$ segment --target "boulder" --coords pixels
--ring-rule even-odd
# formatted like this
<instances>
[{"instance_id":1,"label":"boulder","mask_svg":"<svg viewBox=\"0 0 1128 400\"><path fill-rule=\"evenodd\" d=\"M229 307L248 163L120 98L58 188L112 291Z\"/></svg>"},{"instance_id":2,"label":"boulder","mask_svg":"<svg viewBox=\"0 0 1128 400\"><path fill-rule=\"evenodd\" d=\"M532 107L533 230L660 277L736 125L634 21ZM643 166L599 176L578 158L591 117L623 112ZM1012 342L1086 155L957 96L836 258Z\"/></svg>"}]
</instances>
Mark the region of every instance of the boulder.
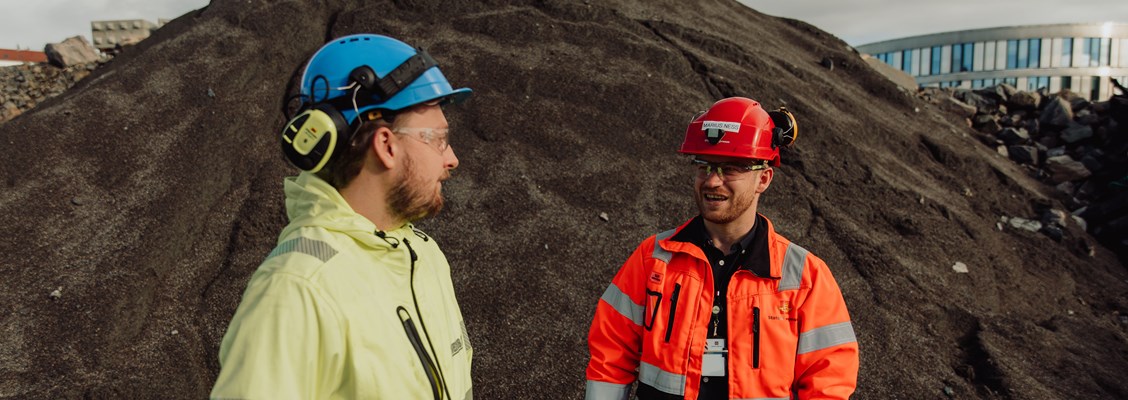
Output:
<instances>
[{"instance_id":1,"label":"boulder","mask_svg":"<svg viewBox=\"0 0 1128 400\"><path fill-rule=\"evenodd\" d=\"M1036 109L1040 103L1042 96L1037 92L1017 91L1007 102L1008 107L1023 109Z\"/></svg>"},{"instance_id":2,"label":"boulder","mask_svg":"<svg viewBox=\"0 0 1128 400\"><path fill-rule=\"evenodd\" d=\"M989 133L993 134L1000 131L1002 127L999 122L999 118L996 116L988 114L980 114L975 117L975 126L978 131L985 133Z\"/></svg>"},{"instance_id":3,"label":"boulder","mask_svg":"<svg viewBox=\"0 0 1128 400\"><path fill-rule=\"evenodd\" d=\"M1045 165L1051 174L1051 178L1054 183L1059 183L1069 181L1074 181L1089 177L1092 173L1082 163L1073 159L1066 154L1061 156L1051 157L1047 159Z\"/></svg>"},{"instance_id":4,"label":"boulder","mask_svg":"<svg viewBox=\"0 0 1128 400\"><path fill-rule=\"evenodd\" d=\"M1060 127L1066 127L1073 119L1073 110L1069 101L1061 97L1053 97L1042 111L1039 121L1043 125L1050 125Z\"/></svg>"},{"instance_id":5,"label":"boulder","mask_svg":"<svg viewBox=\"0 0 1128 400\"><path fill-rule=\"evenodd\" d=\"M95 62L99 60L99 52L82 36L75 36L58 43L46 44L44 52L46 53L49 63L61 68L65 68L77 65Z\"/></svg>"},{"instance_id":6,"label":"boulder","mask_svg":"<svg viewBox=\"0 0 1128 400\"><path fill-rule=\"evenodd\" d=\"M1071 122L1067 128L1060 133L1060 138L1067 143L1072 144L1082 140L1093 136L1093 130L1089 126Z\"/></svg>"},{"instance_id":7,"label":"boulder","mask_svg":"<svg viewBox=\"0 0 1128 400\"><path fill-rule=\"evenodd\" d=\"M1009 127L1004 129L995 135L1008 146L1021 144L1031 140L1025 129Z\"/></svg>"},{"instance_id":8,"label":"boulder","mask_svg":"<svg viewBox=\"0 0 1128 400\"><path fill-rule=\"evenodd\" d=\"M1015 145L1015 146L1007 146L1007 152L1011 160L1015 161L1016 163L1023 164L1038 165L1038 151L1036 147L1032 146Z\"/></svg>"},{"instance_id":9,"label":"boulder","mask_svg":"<svg viewBox=\"0 0 1128 400\"><path fill-rule=\"evenodd\" d=\"M969 118L973 117L977 112L977 108L952 97L950 97L943 100L939 105L944 110L959 115L960 117Z\"/></svg>"},{"instance_id":10,"label":"boulder","mask_svg":"<svg viewBox=\"0 0 1128 400\"><path fill-rule=\"evenodd\" d=\"M994 112L998 109L997 104L994 100L983 96L969 89L961 89L956 90L953 95L954 97L967 104L976 108L979 113L986 114Z\"/></svg>"}]
</instances>

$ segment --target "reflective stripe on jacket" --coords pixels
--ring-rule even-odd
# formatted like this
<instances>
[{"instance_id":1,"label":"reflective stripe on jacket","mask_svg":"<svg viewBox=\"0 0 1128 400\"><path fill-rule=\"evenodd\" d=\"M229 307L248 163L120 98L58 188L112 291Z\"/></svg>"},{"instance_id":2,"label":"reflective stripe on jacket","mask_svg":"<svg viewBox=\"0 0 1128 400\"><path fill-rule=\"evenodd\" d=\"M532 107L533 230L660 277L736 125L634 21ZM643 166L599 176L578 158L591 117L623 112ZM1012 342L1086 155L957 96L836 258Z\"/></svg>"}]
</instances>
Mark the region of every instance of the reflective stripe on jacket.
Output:
<instances>
[{"instance_id":1,"label":"reflective stripe on jacket","mask_svg":"<svg viewBox=\"0 0 1128 400\"><path fill-rule=\"evenodd\" d=\"M221 372L210 395L214 398L273 399L437 399L472 399L470 370L473 353L455 297L447 261L434 240L408 224L377 237L375 224L355 213L334 188L312 174L305 173L285 181L286 204L291 223L283 230L277 245L253 275L220 346Z\"/></svg>"},{"instance_id":2,"label":"reflective stripe on jacket","mask_svg":"<svg viewBox=\"0 0 1128 400\"><path fill-rule=\"evenodd\" d=\"M741 268L732 277L727 291L729 397L743 399L846 399L855 389L859 364L857 343L842 294L824 261L776 233L768 221L768 246L771 268L770 277L761 277ZM646 239L631 255L609 285L598 304L589 334L590 361L586 371L586 399L626 399L635 380L647 392L658 392L670 398L697 399L701 382L702 359L714 295L712 269L700 248L691 243L669 240L689 223Z\"/></svg>"}]
</instances>

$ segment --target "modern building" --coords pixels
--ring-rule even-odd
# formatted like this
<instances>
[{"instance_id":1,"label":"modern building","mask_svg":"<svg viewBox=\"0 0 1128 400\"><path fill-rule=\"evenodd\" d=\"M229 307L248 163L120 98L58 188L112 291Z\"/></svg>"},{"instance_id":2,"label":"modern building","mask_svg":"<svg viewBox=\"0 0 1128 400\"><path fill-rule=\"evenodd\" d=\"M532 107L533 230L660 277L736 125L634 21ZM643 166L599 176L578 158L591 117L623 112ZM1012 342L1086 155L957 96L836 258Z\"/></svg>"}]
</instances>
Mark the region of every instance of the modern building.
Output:
<instances>
[{"instance_id":1,"label":"modern building","mask_svg":"<svg viewBox=\"0 0 1128 400\"><path fill-rule=\"evenodd\" d=\"M1091 100L1106 99L1115 93L1110 77L1128 86L1128 23L1105 23L1038 25L991 28L948 32L889 40L855 47L859 52L866 53L912 76L919 86L978 88L1007 83L1021 90L1047 90L1051 93L1066 89Z\"/></svg>"},{"instance_id":2,"label":"modern building","mask_svg":"<svg viewBox=\"0 0 1128 400\"><path fill-rule=\"evenodd\" d=\"M130 20L91 21L91 28L94 47L100 50L110 52L115 50L122 46L132 45L150 36L151 32L157 29L165 23L163 19L158 25L146 20Z\"/></svg>"}]
</instances>

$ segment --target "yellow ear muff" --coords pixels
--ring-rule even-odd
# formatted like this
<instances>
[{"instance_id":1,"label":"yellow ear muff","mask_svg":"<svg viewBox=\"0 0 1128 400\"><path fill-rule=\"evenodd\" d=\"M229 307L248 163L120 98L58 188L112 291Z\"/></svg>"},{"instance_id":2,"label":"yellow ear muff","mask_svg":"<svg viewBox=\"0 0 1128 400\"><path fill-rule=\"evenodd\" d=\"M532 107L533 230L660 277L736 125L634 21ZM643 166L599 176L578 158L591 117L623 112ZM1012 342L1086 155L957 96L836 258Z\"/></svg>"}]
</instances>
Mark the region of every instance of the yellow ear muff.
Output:
<instances>
[{"instance_id":1,"label":"yellow ear muff","mask_svg":"<svg viewBox=\"0 0 1128 400\"><path fill-rule=\"evenodd\" d=\"M340 113L330 105L321 104L298 114L285 125L281 133L281 144L284 155L292 164L300 169L311 172L316 172L322 169L328 162L336 151L344 147L350 128Z\"/></svg>"}]
</instances>

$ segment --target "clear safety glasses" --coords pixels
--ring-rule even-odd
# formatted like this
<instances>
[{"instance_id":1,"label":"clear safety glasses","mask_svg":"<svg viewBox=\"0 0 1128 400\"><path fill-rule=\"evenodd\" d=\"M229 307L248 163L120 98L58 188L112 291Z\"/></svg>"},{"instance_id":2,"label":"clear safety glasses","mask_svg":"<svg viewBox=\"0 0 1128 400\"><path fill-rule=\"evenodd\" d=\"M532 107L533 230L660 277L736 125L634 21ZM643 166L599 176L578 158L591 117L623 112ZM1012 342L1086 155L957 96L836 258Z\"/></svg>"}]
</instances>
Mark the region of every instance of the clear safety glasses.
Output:
<instances>
[{"instance_id":1,"label":"clear safety glasses","mask_svg":"<svg viewBox=\"0 0 1128 400\"><path fill-rule=\"evenodd\" d=\"M410 127L401 127L391 130L397 134L403 134L421 141L436 149L441 153L445 152L450 146L448 141L449 137L449 128L432 128Z\"/></svg>"},{"instance_id":2,"label":"clear safety glasses","mask_svg":"<svg viewBox=\"0 0 1128 400\"><path fill-rule=\"evenodd\" d=\"M690 162L696 178L703 180L715 173L724 181L734 181L743 179L751 176L751 172L768 168L767 163L749 164L734 162L723 162L715 163L693 158Z\"/></svg>"}]
</instances>

